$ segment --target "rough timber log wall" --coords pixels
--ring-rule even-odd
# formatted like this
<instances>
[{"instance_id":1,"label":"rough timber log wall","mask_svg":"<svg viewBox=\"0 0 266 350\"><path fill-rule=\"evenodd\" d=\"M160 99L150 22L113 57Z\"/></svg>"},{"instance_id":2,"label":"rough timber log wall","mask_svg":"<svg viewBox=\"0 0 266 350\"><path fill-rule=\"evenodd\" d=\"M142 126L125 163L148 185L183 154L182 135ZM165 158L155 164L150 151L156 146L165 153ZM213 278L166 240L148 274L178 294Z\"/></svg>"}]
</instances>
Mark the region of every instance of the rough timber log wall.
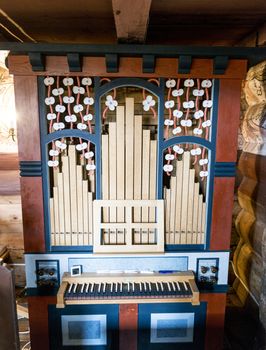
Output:
<instances>
[{"instance_id":1,"label":"rough timber log wall","mask_svg":"<svg viewBox=\"0 0 266 350\"><path fill-rule=\"evenodd\" d=\"M243 112L241 128L242 140L242 152L240 156L238 167L242 177L237 193L240 210L236 219L235 223L239 241L233 257L235 269L238 276L234 283L234 287L241 301L245 303L250 294L259 306L261 323L266 327L266 214L266 136L265 132L266 94L266 60L260 64L250 69L244 82L243 91L244 98L243 105L244 112Z\"/></svg>"}]
</instances>

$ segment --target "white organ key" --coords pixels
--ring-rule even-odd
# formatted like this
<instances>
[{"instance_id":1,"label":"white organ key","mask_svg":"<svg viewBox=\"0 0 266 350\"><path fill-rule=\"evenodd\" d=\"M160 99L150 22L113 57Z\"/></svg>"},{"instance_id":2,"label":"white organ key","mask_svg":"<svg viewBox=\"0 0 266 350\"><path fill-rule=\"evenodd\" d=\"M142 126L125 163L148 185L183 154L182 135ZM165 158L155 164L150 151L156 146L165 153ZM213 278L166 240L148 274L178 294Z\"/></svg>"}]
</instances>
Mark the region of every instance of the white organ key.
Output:
<instances>
[{"instance_id":1,"label":"white organ key","mask_svg":"<svg viewBox=\"0 0 266 350\"><path fill-rule=\"evenodd\" d=\"M152 287L151 289L151 282L148 282L149 291L151 291Z\"/></svg>"},{"instance_id":2,"label":"white organ key","mask_svg":"<svg viewBox=\"0 0 266 350\"><path fill-rule=\"evenodd\" d=\"M147 289L146 284L147 283L143 282L144 286L144 290L146 293Z\"/></svg>"},{"instance_id":3,"label":"white organ key","mask_svg":"<svg viewBox=\"0 0 266 350\"><path fill-rule=\"evenodd\" d=\"M171 284L174 292L176 289L174 282L171 282Z\"/></svg>"},{"instance_id":4,"label":"white organ key","mask_svg":"<svg viewBox=\"0 0 266 350\"><path fill-rule=\"evenodd\" d=\"M94 284L93 282L90 287L90 293L92 293L93 292Z\"/></svg>"},{"instance_id":5,"label":"white organ key","mask_svg":"<svg viewBox=\"0 0 266 350\"><path fill-rule=\"evenodd\" d=\"M167 282L167 284L169 291L171 291L171 287L170 282Z\"/></svg>"},{"instance_id":6,"label":"white organ key","mask_svg":"<svg viewBox=\"0 0 266 350\"><path fill-rule=\"evenodd\" d=\"M132 290L134 294L135 291L135 283L133 281L132 286Z\"/></svg>"},{"instance_id":7,"label":"white organ key","mask_svg":"<svg viewBox=\"0 0 266 350\"><path fill-rule=\"evenodd\" d=\"M100 293L102 283L99 283L98 288L98 293Z\"/></svg>"},{"instance_id":8,"label":"white organ key","mask_svg":"<svg viewBox=\"0 0 266 350\"><path fill-rule=\"evenodd\" d=\"M148 286L146 288L149 292L149 283L147 282L144 283Z\"/></svg>"},{"instance_id":9,"label":"white organ key","mask_svg":"<svg viewBox=\"0 0 266 350\"><path fill-rule=\"evenodd\" d=\"M162 291L164 290L163 284L164 283L160 282L160 286Z\"/></svg>"},{"instance_id":10,"label":"white organ key","mask_svg":"<svg viewBox=\"0 0 266 350\"><path fill-rule=\"evenodd\" d=\"M175 282L177 286L178 291L182 290L180 288L179 282Z\"/></svg>"},{"instance_id":11,"label":"white organ key","mask_svg":"<svg viewBox=\"0 0 266 350\"><path fill-rule=\"evenodd\" d=\"M70 293L72 288L73 284L71 283L68 289L68 293Z\"/></svg>"},{"instance_id":12,"label":"white organ key","mask_svg":"<svg viewBox=\"0 0 266 350\"><path fill-rule=\"evenodd\" d=\"M187 292L188 290L187 286L185 282L183 282L184 287Z\"/></svg>"},{"instance_id":13,"label":"white organ key","mask_svg":"<svg viewBox=\"0 0 266 350\"><path fill-rule=\"evenodd\" d=\"M86 283L85 293L88 293L89 286L89 282L87 285Z\"/></svg>"},{"instance_id":14,"label":"white organ key","mask_svg":"<svg viewBox=\"0 0 266 350\"><path fill-rule=\"evenodd\" d=\"M78 284L74 284L73 294L74 293L76 293L76 291Z\"/></svg>"},{"instance_id":15,"label":"white organ key","mask_svg":"<svg viewBox=\"0 0 266 350\"><path fill-rule=\"evenodd\" d=\"M142 282L140 282L140 292L142 292Z\"/></svg>"},{"instance_id":16,"label":"white organ key","mask_svg":"<svg viewBox=\"0 0 266 350\"><path fill-rule=\"evenodd\" d=\"M127 287L129 293L130 290L130 282L127 282Z\"/></svg>"},{"instance_id":17,"label":"white organ key","mask_svg":"<svg viewBox=\"0 0 266 350\"><path fill-rule=\"evenodd\" d=\"M105 293L106 289L106 283L104 283L103 289L103 293Z\"/></svg>"},{"instance_id":18,"label":"white organ key","mask_svg":"<svg viewBox=\"0 0 266 350\"><path fill-rule=\"evenodd\" d=\"M113 283L111 283L110 292L113 293ZM116 288L116 292L117 290L117 284L115 282Z\"/></svg>"},{"instance_id":19,"label":"white organ key","mask_svg":"<svg viewBox=\"0 0 266 350\"><path fill-rule=\"evenodd\" d=\"M81 293L83 293L85 285L83 282L81 289Z\"/></svg>"},{"instance_id":20,"label":"white organ key","mask_svg":"<svg viewBox=\"0 0 266 350\"><path fill-rule=\"evenodd\" d=\"M156 290L159 291L159 282L156 282Z\"/></svg>"},{"instance_id":21,"label":"white organ key","mask_svg":"<svg viewBox=\"0 0 266 350\"><path fill-rule=\"evenodd\" d=\"M122 283L119 283L119 287L121 293L122 291Z\"/></svg>"}]
</instances>

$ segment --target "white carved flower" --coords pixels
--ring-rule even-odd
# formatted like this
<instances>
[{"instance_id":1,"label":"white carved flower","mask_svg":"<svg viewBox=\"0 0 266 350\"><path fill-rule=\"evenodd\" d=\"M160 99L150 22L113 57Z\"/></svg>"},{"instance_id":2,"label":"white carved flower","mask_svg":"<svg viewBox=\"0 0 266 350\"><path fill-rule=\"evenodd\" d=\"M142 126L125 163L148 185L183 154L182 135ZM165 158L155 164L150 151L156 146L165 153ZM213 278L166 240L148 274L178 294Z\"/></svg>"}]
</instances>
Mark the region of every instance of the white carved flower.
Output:
<instances>
[{"instance_id":1,"label":"white carved flower","mask_svg":"<svg viewBox=\"0 0 266 350\"><path fill-rule=\"evenodd\" d=\"M177 82L173 79L168 79L166 82L166 86L167 88L171 88L175 87L176 83Z\"/></svg>"},{"instance_id":2,"label":"white carved flower","mask_svg":"<svg viewBox=\"0 0 266 350\"><path fill-rule=\"evenodd\" d=\"M169 109L174 107L174 101L173 100L169 100L165 102L165 108Z\"/></svg>"},{"instance_id":3,"label":"white carved flower","mask_svg":"<svg viewBox=\"0 0 266 350\"><path fill-rule=\"evenodd\" d=\"M149 111L150 107L156 106L155 105L155 100L153 99L151 95L148 95L144 101L142 102L143 106L143 108L145 111Z\"/></svg>"},{"instance_id":4,"label":"white carved flower","mask_svg":"<svg viewBox=\"0 0 266 350\"><path fill-rule=\"evenodd\" d=\"M108 95L106 98L105 105L110 109L108 110L114 111L117 106L118 106L118 102L116 100L115 101L111 95Z\"/></svg>"}]
</instances>

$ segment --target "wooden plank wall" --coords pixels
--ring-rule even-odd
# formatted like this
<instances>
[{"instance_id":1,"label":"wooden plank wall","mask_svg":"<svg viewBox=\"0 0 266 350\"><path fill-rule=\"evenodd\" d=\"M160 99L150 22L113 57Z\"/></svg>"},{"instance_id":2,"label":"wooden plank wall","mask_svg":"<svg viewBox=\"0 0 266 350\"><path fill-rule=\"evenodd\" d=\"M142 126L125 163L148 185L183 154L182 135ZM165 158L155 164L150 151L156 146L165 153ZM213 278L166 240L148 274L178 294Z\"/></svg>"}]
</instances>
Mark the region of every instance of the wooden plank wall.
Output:
<instances>
[{"instance_id":1,"label":"wooden plank wall","mask_svg":"<svg viewBox=\"0 0 266 350\"><path fill-rule=\"evenodd\" d=\"M20 265L14 265L15 277L15 282L17 286L25 286L25 273L23 263L24 265L24 249L23 232L22 217L21 202L18 165L18 155L14 153L8 154L1 153L0 156L0 245L4 245L8 247L10 253L9 256L9 262Z\"/></svg>"}]
</instances>

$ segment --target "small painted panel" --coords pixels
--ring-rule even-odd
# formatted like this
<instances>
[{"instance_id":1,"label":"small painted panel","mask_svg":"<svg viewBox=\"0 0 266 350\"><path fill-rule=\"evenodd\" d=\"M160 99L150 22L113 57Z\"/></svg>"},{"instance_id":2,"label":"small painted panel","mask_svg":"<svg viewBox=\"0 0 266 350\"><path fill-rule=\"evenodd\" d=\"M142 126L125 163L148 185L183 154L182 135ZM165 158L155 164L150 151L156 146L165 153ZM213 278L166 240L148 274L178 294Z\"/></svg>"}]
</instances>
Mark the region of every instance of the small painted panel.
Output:
<instances>
[{"instance_id":1,"label":"small painted panel","mask_svg":"<svg viewBox=\"0 0 266 350\"><path fill-rule=\"evenodd\" d=\"M62 331L62 341L63 345L73 345L77 346L86 345L107 345L107 334L106 329L107 323L107 319L106 315L64 315L61 317Z\"/></svg>"},{"instance_id":2,"label":"small painted panel","mask_svg":"<svg viewBox=\"0 0 266 350\"><path fill-rule=\"evenodd\" d=\"M118 348L119 311L118 305L103 305L75 305L67 306L63 309L57 309L55 305L49 305L48 309L49 315L49 328L50 350L61 350L66 349L70 350L75 349L83 350L87 349L94 350L117 350Z\"/></svg>"},{"instance_id":3,"label":"small painted panel","mask_svg":"<svg viewBox=\"0 0 266 350\"><path fill-rule=\"evenodd\" d=\"M176 343L193 342L194 326L194 313L151 313L151 336L150 343Z\"/></svg>"},{"instance_id":4,"label":"small painted panel","mask_svg":"<svg viewBox=\"0 0 266 350\"><path fill-rule=\"evenodd\" d=\"M202 302L197 306L193 306L186 303L148 303L138 305L138 350L174 350L178 349L183 350L204 350L205 329L207 306L207 302Z\"/></svg>"}]
</instances>

